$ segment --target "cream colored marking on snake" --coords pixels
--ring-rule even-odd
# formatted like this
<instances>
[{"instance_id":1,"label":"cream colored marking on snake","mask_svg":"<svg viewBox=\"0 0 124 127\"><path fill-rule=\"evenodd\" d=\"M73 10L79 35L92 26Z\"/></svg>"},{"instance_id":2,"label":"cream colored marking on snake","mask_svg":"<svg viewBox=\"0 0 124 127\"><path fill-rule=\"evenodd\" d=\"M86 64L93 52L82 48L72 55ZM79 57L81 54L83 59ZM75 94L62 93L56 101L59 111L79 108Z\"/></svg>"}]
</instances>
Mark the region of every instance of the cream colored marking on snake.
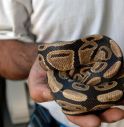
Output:
<instances>
[{"instance_id":1,"label":"cream colored marking on snake","mask_svg":"<svg viewBox=\"0 0 124 127\"><path fill-rule=\"evenodd\" d=\"M67 114L71 114L69 115L73 114L77 114L87 112L87 108L84 106L83 106L76 104L72 104L68 102L60 100L55 101L63 108L62 111Z\"/></svg>"},{"instance_id":2,"label":"cream colored marking on snake","mask_svg":"<svg viewBox=\"0 0 124 127\"><path fill-rule=\"evenodd\" d=\"M79 102L86 101L87 100L87 96L85 94L81 93L68 89L67 89L63 91L63 96L68 99L73 100Z\"/></svg>"},{"instance_id":3,"label":"cream colored marking on snake","mask_svg":"<svg viewBox=\"0 0 124 127\"><path fill-rule=\"evenodd\" d=\"M93 66L92 68L91 66L91 71L94 73L98 73L103 71L103 70L107 68L108 64L105 62L96 62Z\"/></svg>"},{"instance_id":4,"label":"cream colored marking on snake","mask_svg":"<svg viewBox=\"0 0 124 127\"><path fill-rule=\"evenodd\" d=\"M110 67L104 74L104 77L107 78L111 78L115 75L116 75L118 71L117 68L119 68L121 65L121 61L118 61Z\"/></svg>"},{"instance_id":5,"label":"cream colored marking on snake","mask_svg":"<svg viewBox=\"0 0 124 127\"><path fill-rule=\"evenodd\" d=\"M95 89L99 91L103 91L111 89L117 86L119 84L115 81L110 82L113 84L108 84L107 82L99 85L100 86L94 86Z\"/></svg>"},{"instance_id":6,"label":"cream colored marking on snake","mask_svg":"<svg viewBox=\"0 0 124 127\"><path fill-rule=\"evenodd\" d=\"M120 48L116 43L115 41L111 40L110 39L111 48L115 56L116 55L118 57L122 57L122 53Z\"/></svg>"},{"instance_id":7,"label":"cream colored marking on snake","mask_svg":"<svg viewBox=\"0 0 124 127\"><path fill-rule=\"evenodd\" d=\"M97 96L98 101L103 102L116 101L120 99L122 97L123 93L121 90L117 90L104 94L103 94Z\"/></svg>"},{"instance_id":8,"label":"cream colored marking on snake","mask_svg":"<svg viewBox=\"0 0 124 127\"><path fill-rule=\"evenodd\" d=\"M87 64L87 63L90 63L91 60L91 57L90 56L93 54L94 50L97 48L97 43L96 42L93 42L91 43L91 42L86 43L80 47L78 53L79 55L80 64ZM88 45L91 45L92 46L92 48L86 48ZM86 49L85 49L86 48Z\"/></svg>"},{"instance_id":9,"label":"cream colored marking on snake","mask_svg":"<svg viewBox=\"0 0 124 127\"><path fill-rule=\"evenodd\" d=\"M56 93L56 92L60 91L63 87L63 84L59 83L53 75L53 71L47 71L48 79L49 87L51 88L52 92Z\"/></svg>"},{"instance_id":10,"label":"cream colored marking on snake","mask_svg":"<svg viewBox=\"0 0 124 127\"><path fill-rule=\"evenodd\" d=\"M65 109L70 110L74 111L73 110L77 111L82 110L84 110L84 106L83 108L81 105L76 104L72 104L68 102L60 100L57 100L57 103L63 107ZM85 106L85 111L86 111L86 107Z\"/></svg>"},{"instance_id":11,"label":"cream colored marking on snake","mask_svg":"<svg viewBox=\"0 0 124 127\"><path fill-rule=\"evenodd\" d=\"M49 70L51 69L47 66L45 66L45 62L44 57L40 54L38 54L39 63L43 69L48 70Z\"/></svg>"},{"instance_id":12,"label":"cream colored marking on snake","mask_svg":"<svg viewBox=\"0 0 124 127\"><path fill-rule=\"evenodd\" d=\"M96 85L101 82L101 77L95 77L93 78L87 82L87 85L92 85L90 86Z\"/></svg>"},{"instance_id":13,"label":"cream colored marking on snake","mask_svg":"<svg viewBox=\"0 0 124 127\"><path fill-rule=\"evenodd\" d=\"M94 61L99 61L99 60L102 61L102 60L107 60L111 58L112 53L111 51L110 48L108 48L107 46L101 46L95 56ZM109 53L106 55L106 52ZM104 50L106 50L104 51ZM107 51L105 52L105 51Z\"/></svg>"},{"instance_id":14,"label":"cream colored marking on snake","mask_svg":"<svg viewBox=\"0 0 124 127\"><path fill-rule=\"evenodd\" d=\"M72 86L75 90L86 91L90 88L89 87L88 85L83 85L82 83L78 82L74 82L72 85Z\"/></svg>"}]
</instances>

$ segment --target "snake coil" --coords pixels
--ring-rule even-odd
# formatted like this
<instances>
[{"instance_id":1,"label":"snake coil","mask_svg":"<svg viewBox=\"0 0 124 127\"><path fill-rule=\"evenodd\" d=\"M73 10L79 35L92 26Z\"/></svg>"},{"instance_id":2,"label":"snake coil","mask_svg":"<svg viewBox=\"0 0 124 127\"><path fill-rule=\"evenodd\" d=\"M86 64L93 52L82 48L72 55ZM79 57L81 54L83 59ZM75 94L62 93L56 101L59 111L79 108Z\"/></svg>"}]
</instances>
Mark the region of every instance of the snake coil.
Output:
<instances>
[{"instance_id":1,"label":"snake coil","mask_svg":"<svg viewBox=\"0 0 124 127\"><path fill-rule=\"evenodd\" d=\"M61 106L64 113L68 115L77 115L98 110L102 110L110 107L117 104L123 97L124 91L124 79L123 56L121 50L115 41L108 37L103 35L92 35L75 41L61 42L52 43L50 44L46 43L39 45L38 50L39 63L46 71L47 69L48 83L50 88L57 103Z\"/></svg>"}]
</instances>

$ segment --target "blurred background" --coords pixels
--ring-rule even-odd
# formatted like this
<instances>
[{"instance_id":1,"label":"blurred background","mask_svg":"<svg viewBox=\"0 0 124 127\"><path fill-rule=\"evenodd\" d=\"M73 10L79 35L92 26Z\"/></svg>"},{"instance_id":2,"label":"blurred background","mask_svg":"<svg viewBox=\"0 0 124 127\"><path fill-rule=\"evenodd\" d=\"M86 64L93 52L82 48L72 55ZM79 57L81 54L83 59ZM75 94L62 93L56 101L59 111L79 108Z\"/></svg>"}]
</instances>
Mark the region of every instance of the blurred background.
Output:
<instances>
[{"instance_id":1,"label":"blurred background","mask_svg":"<svg viewBox=\"0 0 124 127\"><path fill-rule=\"evenodd\" d=\"M0 77L0 127L27 127L32 113L34 108L34 103L29 96L29 93L27 88L26 81L17 81L5 80L4 78Z\"/></svg>"}]
</instances>

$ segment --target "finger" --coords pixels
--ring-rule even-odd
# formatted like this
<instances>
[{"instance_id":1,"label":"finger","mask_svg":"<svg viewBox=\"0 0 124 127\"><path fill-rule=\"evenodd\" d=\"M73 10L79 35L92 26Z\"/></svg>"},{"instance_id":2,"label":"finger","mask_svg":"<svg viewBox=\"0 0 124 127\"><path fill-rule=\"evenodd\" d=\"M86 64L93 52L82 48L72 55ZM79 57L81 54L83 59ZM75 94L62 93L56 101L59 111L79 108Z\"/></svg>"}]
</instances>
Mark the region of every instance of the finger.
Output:
<instances>
[{"instance_id":1,"label":"finger","mask_svg":"<svg viewBox=\"0 0 124 127\"><path fill-rule=\"evenodd\" d=\"M43 102L53 100L53 98L51 92L46 86L46 84L42 84L41 86L31 87L30 86L30 90L28 91L30 91L30 95L32 99L36 102Z\"/></svg>"},{"instance_id":2,"label":"finger","mask_svg":"<svg viewBox=\"0 0 124 127\"><path fill-rule=\"evenodd\" d=\"M95 115L87 115L83 116L67 116L68 119L73 123L80 126L81 127L99 127L101 124L101 120Z\"/></svg>"},{"instance_id":3,"label":"finger","mask_svg":"<svg viewBox=\"0 0 124 127\"><path fill-rule=\"evenodd\" d=\"M36 102L44 102L50 100L54 99L53 98L50 90L48 87L48 84L44 83L44 80L39 81L35 82L28 80L29 88L30 95L32 99Z\"/></svg>"},{"instance_id":4,"label":"finger","mask_svg":"<svg viewBox=\"0 0 124 127\"><path fill-rule=\"evenodd\" d=\"M124 110L117 108L111 108L107 110L100 115L101 120L108 123L112 123L118 121L122 119L124 119Z\"/></svg>"}]
</instances>

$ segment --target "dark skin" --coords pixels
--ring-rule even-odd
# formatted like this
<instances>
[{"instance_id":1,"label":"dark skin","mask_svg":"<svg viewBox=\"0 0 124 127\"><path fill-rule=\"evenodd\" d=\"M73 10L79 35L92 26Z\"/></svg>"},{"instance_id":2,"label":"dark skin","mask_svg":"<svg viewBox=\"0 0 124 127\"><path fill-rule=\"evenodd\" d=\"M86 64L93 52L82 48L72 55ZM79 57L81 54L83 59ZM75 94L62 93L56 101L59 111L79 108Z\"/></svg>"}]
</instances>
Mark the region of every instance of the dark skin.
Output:
<instances>
[{"instance_id":1,"label":"dark skin","mask_svg":"<svg viewBox=\"0 0 124 127\"><path fill-rule=\"evenodd\" d=\"M33 43L25 43L20 41L14 40L1 40L0 43L0 75L8 79L19 80L28 78L28 83L30 94L34 101L38 102L42 102L46 101L53 100L53 98L49 89L48 85L46 81L46 71L39 65L37 57L37 44ZM92 114L80 116L67 116L68 119L72 122L80 126L81 127L99 127L102 121L110 123L123 119L124 119L124 111L118 108L112 108L107 110L98 116Z\"/></svg>"}]
</instances>

